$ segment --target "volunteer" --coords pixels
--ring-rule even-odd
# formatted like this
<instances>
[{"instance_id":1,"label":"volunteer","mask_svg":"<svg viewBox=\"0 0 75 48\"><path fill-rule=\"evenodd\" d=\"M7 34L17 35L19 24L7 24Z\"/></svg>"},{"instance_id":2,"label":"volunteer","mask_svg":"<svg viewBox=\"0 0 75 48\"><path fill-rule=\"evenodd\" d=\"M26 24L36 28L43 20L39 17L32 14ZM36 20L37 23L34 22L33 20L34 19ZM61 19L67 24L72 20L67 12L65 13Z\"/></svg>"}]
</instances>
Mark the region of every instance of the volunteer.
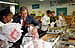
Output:
<instances>
[{"instance_id":1,"label":"volunteer","mask_svg":"<svg viewBox=\"0 0 75 48\"><path fill-rule=\"evenodd\" d=\"M49 24L50 24L49 12L51 10L47 10L46 13L46 15L41 18L42 25L41 26L41 33L45 33L44 34L47 32Z\"/></svg>"},{"instance_id":2,"label":"volunteer","mask_svg":"<svg viewBox=\"0 0 75 48\"><path fill-rule=\"evenodd\" d=\"M11 13L9 8L6 8L1 11L0 12L0 17L1 15L0 19L0 23L3 23L4 24L12 22L13 15L12 11Z\"/></svg>"},{"instance_id":3,"label":"volunteer","mask_svg":"<svg viewBox=\"0 0 75 48\"><path fill-rule=\"evenodd\" d=\"M0 11L0 27L4 24L6 24L12 22L12 18L13 16L12 11L11 13L9 7L6 8ZM6 40L4 40L8 38L1 33L3 32L0 32L0 47L5 48L6 48L7 44L6 46Z\"/></svg>"},{"instance_id":4,"label":"volunteer","mask_svg":"<svg viewBox=\"0 0 75 48\"><path fill-rule=\"evenodd\" d=\"M20 23L22 26L22 30L25 32L22 32L22 36L21 37L14 45L15 47L16 44L21 45L22 41L22 40L24 36L28 31L27 30L28 25L33 25L37 27L38 29L39 25L39 21L38 23L32 16L29 16L28 9L27 8L23 6L23 7L20 8L20 10L19 17L13 20L13 22Z\"/></svg>"}]
</instances>

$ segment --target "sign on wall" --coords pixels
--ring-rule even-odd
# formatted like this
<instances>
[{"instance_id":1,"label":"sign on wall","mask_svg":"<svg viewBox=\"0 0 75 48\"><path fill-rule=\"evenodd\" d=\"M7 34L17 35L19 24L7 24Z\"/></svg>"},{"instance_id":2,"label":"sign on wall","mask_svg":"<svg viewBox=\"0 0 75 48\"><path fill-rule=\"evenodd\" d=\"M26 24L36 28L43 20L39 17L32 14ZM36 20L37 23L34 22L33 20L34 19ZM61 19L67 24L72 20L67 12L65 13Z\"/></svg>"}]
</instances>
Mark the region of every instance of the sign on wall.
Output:
<instances>
[{"instance_id":1,"label":"sign on wall","mask_svg":"<svg viewBox=\"0 0 75 48\"><path fill-rule=\"evenodd\" d=\"M32 9L39 9L40 8L40 4L32 4Z\"/></svg>"},{"instance_id":2,"label":"sign on wall","mask_svg":"<svg viewBox=\"0 0 75 48\"><path fill-rule=\"evenodd\" d=\"M63 16L67 16L67 8L56 8L56 16L60 16L58 15L63 14Z\"/></svg>"}]
</instances>

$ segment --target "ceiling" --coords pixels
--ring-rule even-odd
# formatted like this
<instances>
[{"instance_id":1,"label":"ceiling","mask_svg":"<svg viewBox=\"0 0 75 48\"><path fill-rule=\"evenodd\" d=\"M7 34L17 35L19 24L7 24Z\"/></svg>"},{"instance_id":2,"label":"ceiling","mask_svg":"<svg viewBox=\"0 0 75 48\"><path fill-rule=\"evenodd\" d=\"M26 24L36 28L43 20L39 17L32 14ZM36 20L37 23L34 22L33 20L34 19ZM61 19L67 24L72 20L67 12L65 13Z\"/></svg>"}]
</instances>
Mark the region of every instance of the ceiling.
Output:
<instances>
[{"instance_id":1,"label":"ceiling","mask_svg":"<svg viewBox=\"0 0 75 48\"><path fill-rule=\"evenodd\" d=\"M20 0L21 1L58 1L56 2L61 1L61 2L64 1L71 2L75 2L75 0ZM19 1L19 0L18 0L18 1Z\"/></svg>"},{"instance_id":2,"label":"ceiling","mask_svg":"<svg viewBox=\"0 0 75 48\"><path fill-rule=\"evenodd\" d=\"M17 1L15 2L30 2L33 1L31 2L43 1L43 2L48 1L56 1L58 3L75 3L75 0L0 0L0 1L4 1L13 2Z\"/></svg>"}]
</instances>

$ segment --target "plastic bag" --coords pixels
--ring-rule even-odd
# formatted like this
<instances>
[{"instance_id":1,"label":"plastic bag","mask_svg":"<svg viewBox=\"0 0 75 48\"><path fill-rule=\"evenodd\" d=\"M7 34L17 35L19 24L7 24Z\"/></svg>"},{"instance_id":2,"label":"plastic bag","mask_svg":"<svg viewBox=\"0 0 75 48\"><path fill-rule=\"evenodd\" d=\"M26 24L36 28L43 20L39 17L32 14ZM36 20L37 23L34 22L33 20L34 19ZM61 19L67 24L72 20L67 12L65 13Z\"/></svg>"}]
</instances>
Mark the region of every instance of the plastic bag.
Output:
<instances>
[{"instance_id":1,"label":"plastic bag","mask_svg":"<svg viewBox=\"0 0 75 48\"><path fill-rule=\"evenodd\" d=\"M6 38L4 39L11 42L15 42L20 39L20 38L22 34L21 35L22 30L21 29L21 25L17 23L7 23L9 24L4 24L1 28L0 34L4 36ZM2 39L1 37L0 39Z\"/></svg>"},{"instance_id":2,"label":"plastic bag","mask_svg":"<svg viewBox=\"0 0 75 48\"><path fill-rule=\"evenodd\" d=\"M30 25L28 28L28 33L24 36L32 36L30 37L24 37L22 43L22 44L24 47L25 48L36 48L34 47L38 46L39 35L38 36L37 28L34 27ZM40 47L36 47L38 48ZM31 42L33 43L30 43Z\"/></svg>"}]
</instances>

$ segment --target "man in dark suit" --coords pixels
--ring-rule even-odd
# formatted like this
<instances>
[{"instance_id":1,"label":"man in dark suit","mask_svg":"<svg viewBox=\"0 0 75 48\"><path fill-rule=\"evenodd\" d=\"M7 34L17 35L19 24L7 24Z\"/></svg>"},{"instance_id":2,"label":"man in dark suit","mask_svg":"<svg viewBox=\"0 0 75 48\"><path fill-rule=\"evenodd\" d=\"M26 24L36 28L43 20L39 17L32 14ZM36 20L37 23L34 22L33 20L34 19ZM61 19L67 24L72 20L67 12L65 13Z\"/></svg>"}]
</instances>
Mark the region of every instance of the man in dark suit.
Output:
<instances>
[{"instance_id":1,"label":"man in dark suit","mask_svg":"<svg viewBox=\"0 0 75 48\"><path fill-rule=\"evenodd\" d=\"M18 43L20 45L22 42L22 40L24 36L28 31L27 30L28 25L33 24L35 26L39 26L39 22L38 22L31 16L29 16L28 9L25 7L21 7L20 9L20 13L16 19L15 17L13 22L20 23L22 26L22 30L25 32L22 32L22 36L21 37L16 43ZM14 43L14 45L15 45L15 44ZM18 46L18 48L19 48L19 47Z\"/></svg>"},{"instance_id":2,"label":"man in dark suit","mask_svg":"<svg viewBox=\"0 0 75 48\"><path fill-rule=\"evenodd\" d=\"M28 9L25 7L21 7L20 9L20 13L19 13L17 18L15 18L13 22L20 23L22 26L22 28L24 32L23 34L27 33L28 32L24 29L28 26L27 25L31 24L35 26L40 26L39 22L35 20L32 16L29 16Z\"/></svg>"},{"instance_id":3,"label":"man in dark suit","mask_svg":"<svg viewBox=\"0 0 75 48\"><path fill-rule=\"evenodd\" d=\"M26 21L26 24L33 24L35 26L39 26L39 22L35 20L32 16L29 16L28 9L25 7L21 7L20 9L20 13L16 19L15 18L13 22L19 23L22 24L24 19L25 23Z\"/></svg>"}]
</instances>

